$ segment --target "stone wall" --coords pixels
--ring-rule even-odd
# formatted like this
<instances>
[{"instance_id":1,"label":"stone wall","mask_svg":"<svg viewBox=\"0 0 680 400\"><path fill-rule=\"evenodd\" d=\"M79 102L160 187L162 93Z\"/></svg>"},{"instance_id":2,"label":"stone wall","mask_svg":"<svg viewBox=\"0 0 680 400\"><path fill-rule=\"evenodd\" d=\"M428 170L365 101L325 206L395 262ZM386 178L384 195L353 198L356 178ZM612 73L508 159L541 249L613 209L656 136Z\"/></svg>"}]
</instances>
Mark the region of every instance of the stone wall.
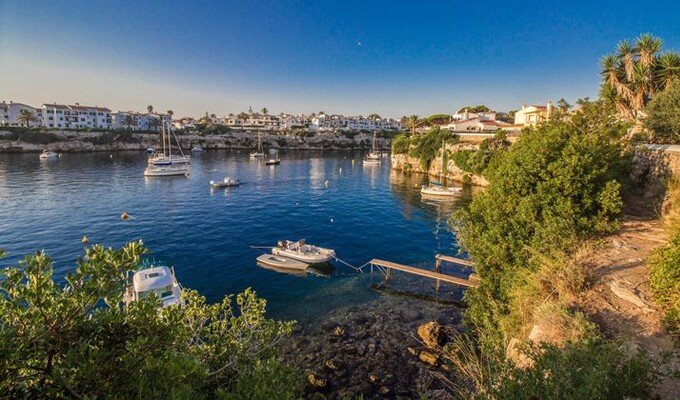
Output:
<instances>
[{"instance_id":1,"label":"stone wall","mask_svg":"<svg viewBox=\"0 0 680 400\"><path fill-rule=\"evenodd\" d=\"M644 197L649 201L653 203L658 203L663 201L666 190L666 185L669 179L673 177L680 177L680 145L643 145L636 148L631 171L631 178L644 186Z\"/></svg>"},{"instance_id":2,"label":"stone wall","mask_svg":"<svg viewBox=\"0 0 680 400\"><path fill-rule=\"evenodd\" d=\"M443 176L445 179L460 183L464 181L464 176L469 176L473 185L482 186L487 186L488 182L484 177L472 174L464 171L458 167L452 159L447 160L444 166L444 172L442 175L441 148L435 159L431 162L428 170L424 170L421 162L419 158L410 157L408 154L393 154L391 157L391 169L412 173L427 174L434 177ZM451 153L462 150L478 150L479 145L470 143L461 143L453 145L446 144L446 149Z\"/></svg>"}]
</instances>

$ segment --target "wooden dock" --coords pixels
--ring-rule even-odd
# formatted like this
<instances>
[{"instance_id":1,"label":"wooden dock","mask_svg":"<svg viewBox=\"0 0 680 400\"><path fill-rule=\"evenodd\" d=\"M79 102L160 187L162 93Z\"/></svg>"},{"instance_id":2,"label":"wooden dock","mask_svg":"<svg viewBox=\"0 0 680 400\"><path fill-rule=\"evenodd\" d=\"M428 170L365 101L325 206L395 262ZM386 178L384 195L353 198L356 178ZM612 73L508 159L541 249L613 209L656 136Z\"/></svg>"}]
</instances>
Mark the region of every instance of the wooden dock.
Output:
<instances>
[{"instance_id":1,"label":"wooden dock","mask_svg":"<svg viewBox=\"0 0 680 400\"><path fill-rule=\"evenodd\" d=\"M391 277L391 271L396 270L437 280L437 289L440 281L467 287L476 287L480 284L475 280L471 280L452 276L444 274L438 271L436 272L413 267L387 261L377 259L373 259L368 263L383 269L388 282ZM445 258L449 256L441 256Z\"/></svg>"},{"instance_id":2,"label":"wooden dock","mask_svg":"<svg viewBox=\"0 0 680 400\"><path fill-rule=\"evenodd\" d=\"M474 263L468 260L463 259L445 255L439 254L438 253L435 257L437 263L440 264L441 261L445 261L460 265L466 266L469 267L474 267Z\"/></svg>"}]
</instances>

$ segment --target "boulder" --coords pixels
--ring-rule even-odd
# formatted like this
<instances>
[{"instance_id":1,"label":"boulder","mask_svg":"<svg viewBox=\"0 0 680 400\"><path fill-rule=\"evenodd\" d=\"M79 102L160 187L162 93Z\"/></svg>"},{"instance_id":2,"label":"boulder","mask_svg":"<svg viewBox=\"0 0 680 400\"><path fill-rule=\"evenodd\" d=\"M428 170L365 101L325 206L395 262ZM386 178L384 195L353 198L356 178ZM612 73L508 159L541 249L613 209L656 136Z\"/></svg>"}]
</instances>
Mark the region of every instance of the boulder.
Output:
<instances>
[{"instance_id":1,"label":"boulder","mask_svg":"<svg viewBox=\"0 0 680 400\"><path fill-rule=\"evenodd\" d=\"M312 386L319 389L323 389L327 387L328 386L328 382L326 378L321 377L311 372L308 376L308 381L310 384Z\"/></svg>"},{"instance_id":2,"label":"boulder","mask_svg":"<svg viewBox=\"0 0 680 400\"><path fill-rule=\"evenodd\" d=\"M417 330L418 335L427 347L432 348L436 348L442 346L446 341L446 332L443 326L436 322L429 322L419 326Z\"/></svg>"}]
</instances>

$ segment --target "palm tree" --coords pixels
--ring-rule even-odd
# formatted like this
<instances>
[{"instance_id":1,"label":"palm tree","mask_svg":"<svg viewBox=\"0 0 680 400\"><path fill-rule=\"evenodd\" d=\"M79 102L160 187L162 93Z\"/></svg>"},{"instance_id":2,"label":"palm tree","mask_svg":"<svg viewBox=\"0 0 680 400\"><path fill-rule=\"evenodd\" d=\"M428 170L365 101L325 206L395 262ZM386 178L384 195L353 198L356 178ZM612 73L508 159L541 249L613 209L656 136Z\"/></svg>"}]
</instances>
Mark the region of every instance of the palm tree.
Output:
<instances>
[{"instance_id":1,"label":"palm tree","mask_svg":"<svg viewBox=\"0 0 680 400\"><path fill-rule=\"evenodd\" d=\"M169 109L171 110L167 110L166 113L167 114L171 116L171 118L174 114L173 110Z\"/></svg>"},{"instance_id":2,"label":"palm tree","mask_svg":"<svg viewBox=\"0 0 680 400\"><path fill-rule=\"evenodd\" d=\"M268 115L268 109L265 107L261 109L261 113L265 115Z\"/></svg>"},{"instance_id":3,"label":"palm tree","mask_svg":"<svg viewBox=\"0 0 680 400\"><path fill-rule=\"evenodd\" d=\"M600 61L602 81L600 92L600 97L615 106L620 117L625 120L632 121L639 120L643 113L644 108L654 95L665 88L674 79L680 76L680 57L677 53L671 52L660 54L662 47L662 40L649 34L643 34L632 43L626 40L619 43L617 47L617 53L604 56Z\"/></svg>"},{"instance_id":4,"label":"palm tree","mask_svg":"<svg viewBox=\"0 0 680 400\"><path fill-rule=\"evenodd\" d=\"M132 125L135 124L135 119L132 114L127 114L124 119L123 123L127 126L128 130L130 130Z\"/></svg>"},{"instance_id":5,"label":"palm tree","mask_svg":"<svg viewBox=\"0 0 680 400\"><path fill-rule=\"evenodd\" d=\"M148 105L147 108L148 113L153 113L154 107L152 105Z\"/></svg>"},{"instance_id":6,"label":"palm tree","mask_svg":"<svg viewBox=\"0 0 680 400\"><path fill-rule=\"evenodd\" d=\"M150 119L149 120L148 125L151 131L152 130L157 131L159 126L161 125L161 123L160 119L156 118L152 118Z\"/></svg>"},{"instance_id":7,"label":"palm tree","mask_svg":"<svg viewBox=\"0 0 680 400\"><path fill-rule=\"evenodd\" d=\"M27 127L30 127L30 123L33 122L37 122L38 120L35 115L33 111L25 109L22 109L17 117L17 121L19 121L23 125Z\"/></svg>"},{"instance_id":8,"label":"palm tree","mask_svg":"<svg viewBox=\"0 0 680 400\"><path fill-rule=\"evenodd\" d=\"M417 127L421 125L422 123L418 115L412 115L407 118L406 123L407 129L408 127L411 131L412 135L415 135Z\"/></svg>"}]
</instances>

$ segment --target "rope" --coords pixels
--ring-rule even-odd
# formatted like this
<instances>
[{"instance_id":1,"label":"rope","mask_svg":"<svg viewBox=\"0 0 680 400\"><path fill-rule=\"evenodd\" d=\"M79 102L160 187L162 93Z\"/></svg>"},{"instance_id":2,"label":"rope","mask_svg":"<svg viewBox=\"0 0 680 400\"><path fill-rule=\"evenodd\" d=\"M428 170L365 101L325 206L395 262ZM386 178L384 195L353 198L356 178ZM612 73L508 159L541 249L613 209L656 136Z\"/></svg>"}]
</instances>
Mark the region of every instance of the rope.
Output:
<instances>
[{"instance_id":1,"label":"rope","mask_svg":"<svg viewBox=\"0 0 680 400\"><path fill-rule=\"evenodd\" d=\"M334 257L335 261L339 262L361 273L363 273L363 267L370 264L370 262L366 262L366 263L358 267L356 267L352 265L347 262L342 260L337 257Z\"/></svg>"}]
</instances>

